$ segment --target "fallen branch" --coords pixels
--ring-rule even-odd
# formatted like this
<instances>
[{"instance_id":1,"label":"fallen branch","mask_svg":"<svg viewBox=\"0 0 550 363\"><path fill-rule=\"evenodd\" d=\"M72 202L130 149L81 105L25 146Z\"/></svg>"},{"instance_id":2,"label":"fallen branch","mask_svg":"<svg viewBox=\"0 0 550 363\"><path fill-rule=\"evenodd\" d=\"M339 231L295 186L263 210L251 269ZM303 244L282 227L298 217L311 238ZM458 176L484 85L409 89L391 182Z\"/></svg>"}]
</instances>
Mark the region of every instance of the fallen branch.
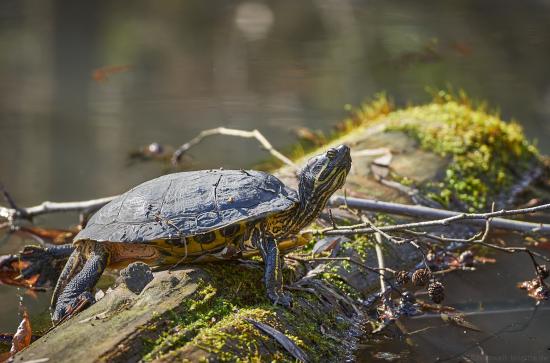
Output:
<instances>
[{"instance_id":1,"label":"fallen branch","mask_svg":"<svg viewBox=\"0 0 550 363\"><path fill-rule=\"evenodd\" d=\"M82 212L97 209L101 207L114 199L117 196L112 196L92 200L69 202L55 202L45 201L38 205L26 208L12 208L0 207L0 218L4 218L10 221L20 218L25 218L29 219L43 214L65 212Z\"/></svg>"},{"instance_id":2,"label":"fallen branch","mask_svg":"<svg viewBox=\"0 0 550 363\"><path fill-rule=\"evenodd\" d=\"M528 214L545 210L550 210L550 203L534 207L510 210L503 210L485 213L465 213L414 205L408 205L355 198L346 198L339 195L330 199L329 205L335 207L341 206L377 212L421 218L438 218L434 220L378 227L375 229L364 223L346 227L328 228L309 232L327 235L352 235L360 233L373 233L381 231L397 231L420 227L441 226L446 226L452 223L464 223L479 226L485 226L486 220L491 219L491 227L497 229L508 230L526 233L546 234L550 235L550 224L535 223L512 220L496 217Z\"/></svg>"},{"instance_id":3,"label":"fallen branch","mask_svg":"<svg viewBox=\"0 0 550 363\"><path fill-rule=\"evenodd\" d=\"M222 127L211 129L201 131L195 138L183 144L177 149L174 152L171 160L173 165L177 165L184 153L188 151L192 147L200 143L205 138L210 136L219 135L234 136L244 138L255 138L261 145L261 146L273 156L287 165L292 167L296 167L296 164L274 148L268 140L256 129L251 131L233 129Z\"/></svg>"},{"instance_id":4,"label":"fallen branch","mask_svg":"<svg viewBox=\"0 0 550 363\"><path fill-rule=\"evenodd\" d=\"M465 213L414 205L384 202L374 200L337 196L330 199L329 206L343 206L363 210L421 218L441 218L433 220L395 225L375 227L365 223L344 227L333 227L319 230L305 231L317 234L332 235L353 235L359 233L367 233L401 231L419 227L444 226L454 223L464 223L481 226L485 226L485 221L491 217L491 228L515 231L526 233L550 234L550 224L534 223L505 219L495 217L527 214L550 209L550 204L545 204L533 207L511 210L503 210L486 213ZM16 208L0 207L0 218L4 218L10 222L20 218L30 219L37 216L51 213L68 212L82 212L97 209L111 201L118 196L112 196L90 200L69 202L55 202L45 201L38 205L25 208Z\"/></svg>"}]
</instances>

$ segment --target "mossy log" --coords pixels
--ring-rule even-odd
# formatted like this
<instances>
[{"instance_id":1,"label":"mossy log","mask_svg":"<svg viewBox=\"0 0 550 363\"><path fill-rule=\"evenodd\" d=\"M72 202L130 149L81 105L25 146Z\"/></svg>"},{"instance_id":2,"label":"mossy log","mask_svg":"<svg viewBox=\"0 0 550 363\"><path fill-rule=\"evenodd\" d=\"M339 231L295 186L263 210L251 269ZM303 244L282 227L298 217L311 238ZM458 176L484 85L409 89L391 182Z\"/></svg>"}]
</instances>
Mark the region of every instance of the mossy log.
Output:
<instances>
[{"instance_id":1,"label":"mossy log","mask_svg":"<svg viewBox=\"0 0 550 363\"><path fill-rule=\"evenodd\" d=\"M15 357L17 362L45 358L56 362L121 361L291 361L295 360L277 341L247 322L248 318L264 323L282 332L307 354L309 361L342 361L353 355L357 338L365 321L359 298L364 298L378 288L379 277L345 261L319 262L313 273L296 260L288 258L285 270L285 280L295 301L291 309L272 306L266 298L261 279L263 266L256 260L189 266L173 271L156 272L153 281L139 294L133 293L121 283L90 308L54 329ZM493 200L503 206L512 202L514 196L536 178L543 168L535 148L525 140L520 128L465 102L443 95L432 103L394 111L385 98L381 97L355 111L331 144L346 143L352 147L353 166L345 187L348 195L407 203L411 202L409 195L380 183L372 174L371 164L376 157L361 150L387 147L392 153L390 178L403 184L416 186L425 200L447 207L474 210L487 209ZM358 236L340 247L339 256L352 256L370 266L377 266L372 237ZM416 264L420 256L410 245L384 247L386 266L406 269ZM286 166L275 173L288 184L296 184L294 173ZM300 278L302 282L298 287L291 287ZM307 159L305 154L298 164Z\"/></svg>"}]
</instances>

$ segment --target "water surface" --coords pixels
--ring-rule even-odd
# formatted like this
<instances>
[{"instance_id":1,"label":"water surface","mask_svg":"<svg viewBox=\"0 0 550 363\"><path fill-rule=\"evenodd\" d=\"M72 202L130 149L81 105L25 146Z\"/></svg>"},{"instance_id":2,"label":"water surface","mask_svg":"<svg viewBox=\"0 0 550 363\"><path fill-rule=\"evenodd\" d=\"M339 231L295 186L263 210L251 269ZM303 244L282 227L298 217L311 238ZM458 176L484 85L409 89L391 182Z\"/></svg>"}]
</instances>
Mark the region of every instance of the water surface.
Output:
<instances>
[{"instance_id":1,"label":"water surface","mask_svg":"<svg viewBox=\"0 0 550 363\"><path fill-rule=\"evenodd\" d=\"M429 100L424 88L456 87L466 89L472 97L482 99L499 108L504 119L517 119L545 153L550 153L550 3L546 1L498 1L424 2L371 0L367 1L166 1L101 1L79 2L56 0L3 0L0 4L0 179L22 206L32 205L45 200L76 200L116 194L163 172L158 164L126 167L126 152L153 141L178 145L206 128L221 126L261 130L277 148L285 150L295 142L294 130L299 126L328 132L335 123L346 116L345 104L356 105L377 92L386 91L399 103ZM214 138L193 149L194 168L250 166L266 157L253 141ZM17 307L19 299L13 288L0 286L0 331L13 331L18 323ZM48 297L40 294L39 299L23 298L33 313L46 309ZM15 252L26 242L16 238L0 243L0 253ZM62 217L48 221L60 226L76 222L73 217ZM101 70L118 70L104 75Z\"/></svg>"}]
</instances>

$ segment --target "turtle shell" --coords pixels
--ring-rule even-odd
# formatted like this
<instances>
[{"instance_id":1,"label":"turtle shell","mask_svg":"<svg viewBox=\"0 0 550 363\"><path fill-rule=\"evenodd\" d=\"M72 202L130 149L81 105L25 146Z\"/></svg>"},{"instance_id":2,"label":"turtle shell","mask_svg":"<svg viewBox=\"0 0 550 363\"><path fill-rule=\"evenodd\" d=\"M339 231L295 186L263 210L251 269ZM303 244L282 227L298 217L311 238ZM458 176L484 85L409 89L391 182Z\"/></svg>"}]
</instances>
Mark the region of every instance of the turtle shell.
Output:
<instances>
[{"instance_id":1,"label":"turtle shell","mask_svg":"<svg viewBox=\"0 0 550 363\"><path fill-rule=\"evenodd\" d=\"M205 170L170 174L145 182L121 195L103 207L92 216L87 225L75 238L74 242L85 240L136 243L142 243L166 239L185 237L209 232L231 224L258 219L294 207L298 200L296 191L288 188L277 178L269 174L257 171L231 170Z\"/></svg>"}]
</instances>

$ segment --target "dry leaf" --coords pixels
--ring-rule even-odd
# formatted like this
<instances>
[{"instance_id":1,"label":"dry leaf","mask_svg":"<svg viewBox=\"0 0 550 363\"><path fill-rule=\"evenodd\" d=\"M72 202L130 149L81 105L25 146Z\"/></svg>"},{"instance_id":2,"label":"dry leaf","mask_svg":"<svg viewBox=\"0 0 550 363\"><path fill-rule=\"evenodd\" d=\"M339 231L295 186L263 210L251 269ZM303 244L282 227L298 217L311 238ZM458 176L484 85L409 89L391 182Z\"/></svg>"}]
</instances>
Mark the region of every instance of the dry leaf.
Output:
<instances>
[{"instance_id":1,"label":"dry leaf","mask_svg":"<svg viewBox=\"0 0 550 363\"><path fill-rule=\"evenodd\" d=\"M30 289L26 289L25 291L25 295L33 299L33 300L37 300L38 298L38 294L37 296L36 290Z\"/></svg>"},{"instance_id":2,"label":"dry leaf","mask_svg":"<svg viewBox=\"0 0 550 363\"><path fill-rule=\"evenodd\" d=\"M20 275L22 270L29 266L28 262L19 260L19 259L11 255L9 256L3 256L0 260L0 284L15 286L19 287L32 288L38 280L39 276L38 274L32 276L26 279L21 278Z\"/></svg>"},{"instance_id":3,"label":"dry leaf","mask_svg":"<svg viewBox=\"0 0 550 363\"><path fill-rule=\"evenodd\" d=\"M318 132L316 132L306 127L296 127L293 131L294 133L299 139L307 141L319 146L323 144L325 138Z\"/></svg>"},{"instance_id":4,"label":"dry leaf","mask_svg":"<svg viewBox=\"0 0 550 363\"><path fill-rule=\"evenodd\" d=\"M390 169L389 167L391 163L393 156L390 151L382 156L375 159L372 163L370 168L372 172L376 179L385 179L389 175Z\"/></svg>"},{"instance_id":5,"label":"dry leaf","mask_svg":"<svg viewBox=\"0 0 550 363\"><path fill-rule=\"evenodd\" d=\"M79 232L76 230L63 230L44 228L39 227L35 226L21 226L19 231L25 232L39 238L40 239L47 243L58 245L60 245L72 243L73 237Z\"/></svg>"},{"instance_id":6,"label":"dry leaf","mask_svg":"<svg viewBox=\"0 0 550 363\"><path fill-rule=\"evenodd\" d=\"M534 299L538 301L546 300L550 298L550 291L547 286L543 282L542 286L538 277L535 277L534 279L518 283L517 286L518 288L527 290L528 295Z\"/></svg>"},{"instance_id":7,"label":"dry leaf","mask_svg":"<svg viewBox=\"0 0 550 363\"><path fill-rule=\"evenodd\" d=\"M430 303L419 299L416 301L420 306L423 311L427 311L443 313L451 313L456 312L456 309L452 307L443 305L435 304Z\"/></svg>"},{"instance_id":8,"label":"dry leaf","mask_svg":"<svg viewBox=\"0 0 550 363\"><path fill-rule=\"evenodd\" d=\"M4 363L8 361L11 357L12 356L10 352L3 352L5 353L0 353L0 363Z\"/></svg>"},{"instance_id":9,"label":"dry leaf","mask_svg":"<svg viewBox=\"0 0 550 363\"><path fill-rule=\"evenodd\" d=\"M486 264L492 264L496 263L496 259L487 257L480 256L476 256L475 259L475 260L477 263Z\"/></svg>"},{"instance_id":10,"label":"dry leaf","mask_svg":"<svg viewBox=\"0 0 550 363\"><path fill-rule=\"evenodd\" d=\"M373 164L383 167L389 167L391 163L393 156L391 152L388 153L378 158L376 158L373 162Z\"/></svg>"},{"instance_id":11,"label":"dry leaf","mask_svg":"<svg viewBox=\"0 0 550 363\"><path fill-rule=\"evenodd\" d=\"M266 324L259 322L249 318L245 318L245 320L253 325L258 329L267 334L273 338L283 346L293 357L302 362L308 362L308 358L306 354L289 338L285 335L279 331Z\"/></svg>"},{"instance_id":12,"label":"dry leaf","mask_svg":"<svg viewBox=\"0 0 550 363\"><path fill-rule=\"evenodd\" d=\"M478 332L481 332L481 329L469 322L464 319L464 315L459 313L451 314L442 312L440 315L443 321L466 329Z\"/></svg>"},{"instance_id":13,"label":"dry leaf","mask_svg":"<svg viewBox=\"0 0 550 363\"><path fill-rule=\"evenodd\" d=\"M372 165L371 163L371 171L376 179L378 180L381 179L385 179L389 174L389 168L387 167L377 165L373 163Z\"/></svg>"},{"instance_id":14,"label":"dry leaf","mask_svg":"<svg viewBox=\"0 0 550 363\"><path fill-rule=\"evenodd\" d=\"M315 255L319 254L323 252L332 250L333 249L343 241L345 239L342 237L326 237L317 241L314 246L312 250L312 254Z\"/></svg>"},{"instance_id":15,"label":"dry leaf","mask_svg":"<svg viewBox=\"0 0 550 363\"><path fill-rule=\"evenodd\" d=\"M23 317L17 330L13 338L12 345L10 352L13 355L30 345L32 338L32 331L29 317L26 309L23 313Z\"/></svg>"},{"instance_id":16,"label":"dry leaf","mask_svg":"<svg viewBox=\"0 0 550 363\"><path fill-rule=\"evenodd\" d=\"M109 76L119 73L126 72L132 69L134 67L131 65L122 65L118 66L107 66L95 69L92 73L92 79L99 83L104 82L108 80Z\"/></svg>"},{"instance_id":17,"label":"dry leaf","mask_svg":"<svg viewBox=\"0 0 550 363\"><path fill-rule=\"evenodd\" d=\"M539 240L535 242L535 247L538 248L546 250L550 250L550 242L548 242Z\"/></svg>"}]
</instances>

